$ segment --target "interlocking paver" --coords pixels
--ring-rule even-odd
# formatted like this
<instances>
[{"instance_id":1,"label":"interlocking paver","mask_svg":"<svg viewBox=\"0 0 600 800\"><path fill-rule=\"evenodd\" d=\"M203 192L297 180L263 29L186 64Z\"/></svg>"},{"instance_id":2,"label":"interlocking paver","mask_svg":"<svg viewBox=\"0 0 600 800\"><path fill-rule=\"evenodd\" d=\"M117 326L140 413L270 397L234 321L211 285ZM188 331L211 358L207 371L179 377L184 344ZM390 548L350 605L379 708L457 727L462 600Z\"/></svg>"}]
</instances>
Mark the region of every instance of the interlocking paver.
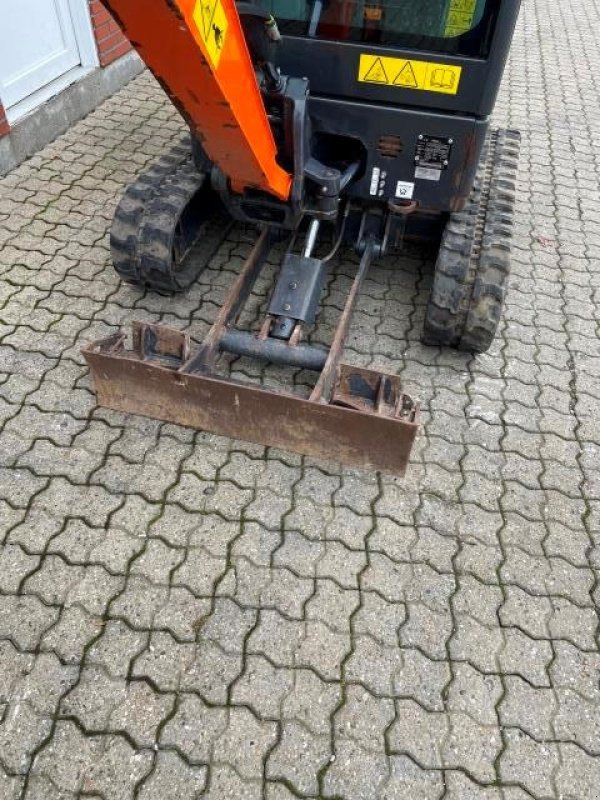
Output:
<instances>
[{"instance_id":1,"label":"interlocking paver","mask_svg":"<svg viewBox=\"0 0 600 800\"><path fill-rule=\"evenodd\" d=\"M193 800L203 793L207 783L207 767L191 767L175 752L166 751L157 753L156 765L152 773L144 783L137 796L143 800Z\"/></svg>"},{"instance_id":2,"label":"interlocking paver","mask_svg":"<svg viewBox=\"0 0 600 800\"><path fill-rule=\"evenodd\" d=\"M292 787L295 792L305 795L316 795L318 791L318 777L320 772L330 763L332 755L329 736L318 736L312 733L300 723L292 721L283 723L280 739L268 759L266 770L267 777L277 780L284 781Z\"/></svg>"},{"instance_id":3,"label":"interlocking paver","mask_svg":"<svg viewBox=\"0 0 600 800\"><path fill-rule=\"evenodd\" d=\"M491 351L478 359L422 347L417 341L432 270L431 256L417 248L373 267L358 306L348 356L399 372L409 391L421 397L425 421L406 480L363 473L274 450L95 408L80 345L139 318L204 331L250 248L252 235L233 228L196 285L184 297L162 298L121 284L111 269L107 233L121 188L180 136L183 124L147 73L0 182L0 795L8 800L109 800L128 797L269 800L319 797L340 800L595 800L600 782L599 672L600 534L599 328L600 166L594 144L600 131L595 73L599 12L594 4L532 0L524 5L494 119L523 131L513 270L504 323ZM335 264L321 317L330 330L357 260L346 251ZM261 280L248 319L269 294L267 280ZM264 368L247 372L268 381Z\"/></svg>"}]
</instances>

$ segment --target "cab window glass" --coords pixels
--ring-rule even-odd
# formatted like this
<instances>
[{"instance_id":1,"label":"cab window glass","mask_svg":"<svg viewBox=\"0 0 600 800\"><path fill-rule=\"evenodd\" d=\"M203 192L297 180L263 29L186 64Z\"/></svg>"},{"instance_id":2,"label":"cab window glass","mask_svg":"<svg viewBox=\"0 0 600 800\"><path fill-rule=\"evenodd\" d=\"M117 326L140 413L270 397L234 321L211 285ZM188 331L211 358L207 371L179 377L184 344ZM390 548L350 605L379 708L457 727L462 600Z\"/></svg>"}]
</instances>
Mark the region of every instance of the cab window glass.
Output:
<instances>
[{"instance_id":1,"label":"cab window glass","mask_svg":"<svg viewBox=\"0 0 600 800\"><path fill-rule=\"evenodd\" d=\"M490 37L498 7L498 0L385 0L367 2L356 0L260 0L258 4L277 18L282 33L294 36L308 36L312 38L365 42L389 46L421 49L483 58L488 54Z\"/></svg>"}]
</instances>

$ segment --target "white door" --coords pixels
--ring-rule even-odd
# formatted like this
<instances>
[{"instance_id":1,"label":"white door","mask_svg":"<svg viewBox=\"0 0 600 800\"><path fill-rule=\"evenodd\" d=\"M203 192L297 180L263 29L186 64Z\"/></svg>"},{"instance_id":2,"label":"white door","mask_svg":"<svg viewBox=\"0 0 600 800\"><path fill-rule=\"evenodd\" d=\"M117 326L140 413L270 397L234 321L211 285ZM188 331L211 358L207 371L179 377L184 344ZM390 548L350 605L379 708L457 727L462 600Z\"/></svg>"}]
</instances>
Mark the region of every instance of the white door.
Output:
<instances>
[{"instance_id":1,"label":"white door","mask_svg":"<svg viewBox=\"0 0 600 800\"><path fill-rule=\"evenodd\" d=\"M82 63L75 24L70 0L0 0L0 97L5 107L9 109L75 68Z\"/></svg>"}]
</instances>

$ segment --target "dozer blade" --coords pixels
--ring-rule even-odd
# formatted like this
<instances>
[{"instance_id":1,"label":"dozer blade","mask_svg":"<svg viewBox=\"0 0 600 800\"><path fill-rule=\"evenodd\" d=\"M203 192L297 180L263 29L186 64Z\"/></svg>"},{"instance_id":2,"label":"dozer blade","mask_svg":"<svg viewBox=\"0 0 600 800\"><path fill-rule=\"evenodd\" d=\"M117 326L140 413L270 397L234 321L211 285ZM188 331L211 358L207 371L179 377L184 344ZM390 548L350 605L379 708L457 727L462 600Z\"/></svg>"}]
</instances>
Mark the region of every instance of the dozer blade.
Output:
<instances>
[{"instance_id":1,"label":"dozer blade","mask_svg":"<svg viewBox=\"0 0 600 800\"><path fill-rule=\"evenodd\" d=\"M260 236L201 346L192 353L189 335L164 326L133 322L132 349L126 349L126 334L119 333L84 347L82 351L90 367L99 405L125 412L134 413L336 462L404 475L418 426L418 404L403 392L398 376L340 363L357 296L375 251L375 243L369 240L328 352L309 345L299 345L299 337L292 336L287 343L271 339L265 331L255 336L248 333L235 337L230 335L267 255L271 236L267 228ZM317 369L321 374L309 398L220 377L215 367L220 352L250 352L255 358Z\"/></svg>"},{"instance_id":2,"label":"dozer blade","mask_svg":"<svg viewBox=\"0 0 600 800\"><path fill-rule=\"evenodd\" d=\"M344 464L404 475L417 429L417 408L410 398L402 394L397 376L392 376L343 364L339 366L331 403L316 402L291 394L204 374L183 374L173 367L153 361L146 361L139 349L131 351L125 349L125 335L117 335L84 348L84 355L90 367L99 405L123 412L138 414L235 438L262 444ZM187 337L165 328L154 329L166 333L172 345L181 336L178 346L166 348L165 360L176 357L175 350L184 354L188 346Z\"/></svg>"}]
</instances>

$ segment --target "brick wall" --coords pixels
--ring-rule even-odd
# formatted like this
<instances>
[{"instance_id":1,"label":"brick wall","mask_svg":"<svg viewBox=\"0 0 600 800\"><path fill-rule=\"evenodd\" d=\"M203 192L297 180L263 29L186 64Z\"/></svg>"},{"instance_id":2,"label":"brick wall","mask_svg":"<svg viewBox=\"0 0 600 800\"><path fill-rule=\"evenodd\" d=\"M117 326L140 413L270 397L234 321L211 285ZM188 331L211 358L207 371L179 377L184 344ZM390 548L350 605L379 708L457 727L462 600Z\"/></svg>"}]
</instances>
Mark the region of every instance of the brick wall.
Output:
<instances>
[{"instance_id":1,"label":"brick wall","mask_svg":"<svg viewBox=\"0 0 600 800\"><path fill-rule=\"evenodd\" d=\"M3 105L0 102L0 137L7 135L10 131L10 127L6 119L5 112Z\"/></svg>"},{"instance_id":2,"label":"brick wall","mask_svg":"<svg viewBox=\"0 0 600 800\"><path fill-rule=\"evenodd\" d=\"M99 0L90 0L90 11L97 44L100 63L103 68L111 63L131 50L131 46L113 19Z\"/></svg>"}]
</instances>

